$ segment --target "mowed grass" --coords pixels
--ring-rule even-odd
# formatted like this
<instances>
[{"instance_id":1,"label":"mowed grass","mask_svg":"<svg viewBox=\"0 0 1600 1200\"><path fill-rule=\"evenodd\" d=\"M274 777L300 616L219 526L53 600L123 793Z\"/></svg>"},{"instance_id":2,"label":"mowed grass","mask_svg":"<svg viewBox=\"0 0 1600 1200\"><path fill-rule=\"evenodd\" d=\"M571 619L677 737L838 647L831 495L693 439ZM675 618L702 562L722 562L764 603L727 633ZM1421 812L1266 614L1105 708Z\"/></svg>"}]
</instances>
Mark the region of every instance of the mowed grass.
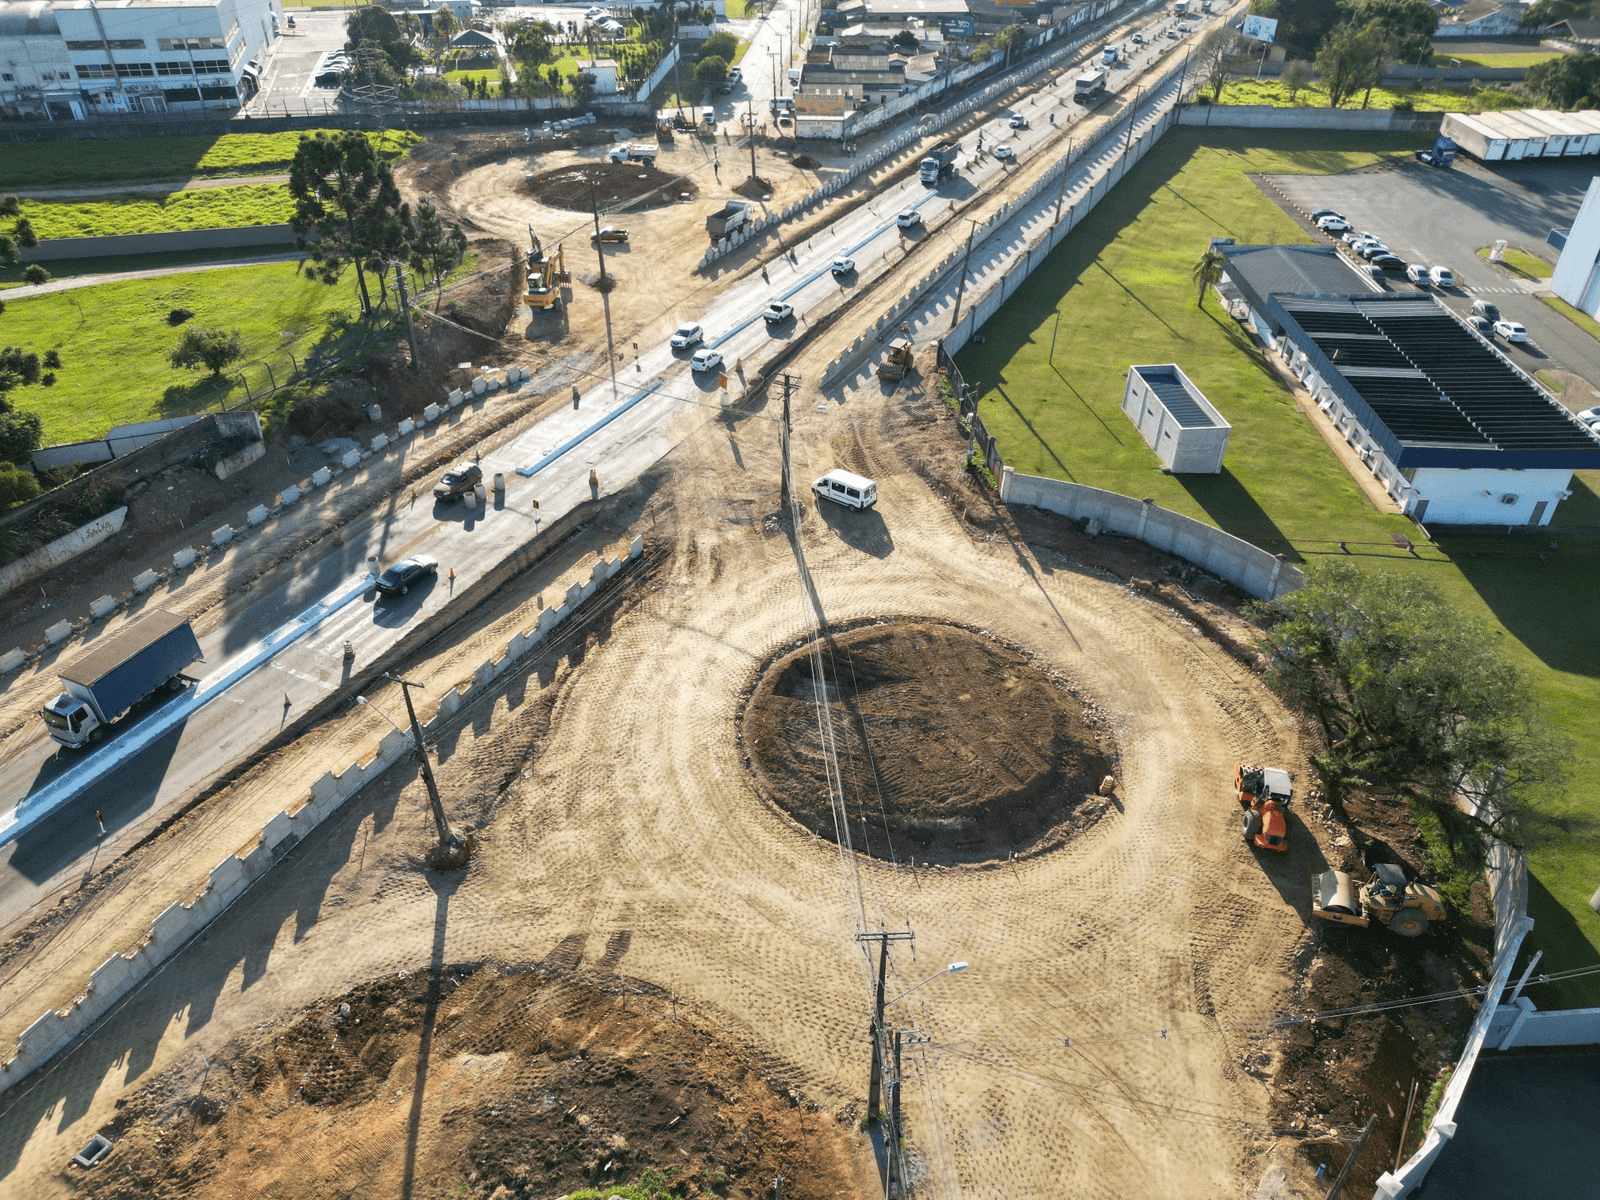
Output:
<instances>
[{"instance_id":1,"label":"mowed grass","mask_svg":"<svg viewBox=\"0 0 1600 1200\"><path fill-rule=\"evenodd\" d=\"M191 179L287 173L302 134L298 132L80 141L69 143L11 143L0 156L0 192L22 192L29 188L85 186L161 180L186 181ZM422 137L406 130L386 130L367 134L387 160L400 157ZM335 130L305 131L337 134Z\"/></svg>"},{"instance_id":2,"label":"mowed grass","mask_svg":"<svg viewBox=\"0 0 1600 1200\"><path fill-rule=\"evenodd\" d=\"M1458 62L1463 66L1477 66L1492 69L1526 69L1564 56L1560 52L1550 51L1458 53L1451 53L1435 50L1432 61L1434 66L1450 66Z\"/></svg>"},{"instance_id":3,"label":"mowed grass","mask_svg":"<svg viewBox=\"0 0 1600 1200\"><path fill-rule=\"evenodd\" d=\"M1213 292L1199 309L1191 270L1212 237L1234 237L1239 244L1305 244L1314 241L1248 178L1258 174L1334 174L1416 148L1412 138L1305 131L1172 131L983 329L987 339L958 356L965 379L981 390L980 411L1008 466L1145 498L1303 563L1346 551L1368 568L1419 575L1435 584L1467 614L1506 635L1507 652L1530 674L1549 720L1572 741L1571 778L1564 790L1540 798L1530 829L1538 929L1546 971L1600 964L1600 919L1586 903L1600 880L1600 820L1590 799L1600 782L1600 743L1592 734L1600 707L1600 644L1591 635L1592 597L1600 593L1600 538L1581 531L1600 529L1600 474L1580 473L1558 515L1564 531L1535 538L1439 538L1423 543L1410 520L1376 512L1239 324L1223 313ZM1216 476L1168 476L1119 409L1129 364L1178 363L1233 426L1223 472ZM1599 979L1543 989L1540 1005L1600 1003ZM1391 532L1419 540L1418 557L1392 547Z\"/></svg>"},{"instance_id":4,"label":"mowed grass","mask_svg":"<svg viewBox=\"0 0 1600 1200\"><path fill-rule=\"evenodd\" d=\"M266 371L254 363L263 359L272 364L281 384L292 353L303 363L308 350L324 337L330 314L356 312L354 278L331 287L298 274L294 262L196 272L147 280L116 281L89 288L8 301L3 319L6 340L36 350L59 349L64 365L54 386L18 388L9 397L17 408L41 415L45 445L100 438L114 425L182 415L216 407L218 397L203 371L179 371L166 360L182 329L168 324L168 313L181 307L194 313L191 324L241 330L248 358L238 366L265 383ZM242 389L234 389L228 402L246 399Z\"/></svg>"},{"instance_id":5,"label":"mowed grass","mask_svg":"<svg viewBox=\"0 0 1600 1200\"><path fill-rule=\"evenodd\" d=\"M1342 101L1341 109L1388 109L1408 105L1416 111L1473 112L1527 107L1527 99L1492 87L1405 89L1392 90L1375 86L1368 100L1364 88ZM1284 107L1329 107L1328 94L1320 84L1314 82L1298 90L1291 99L1289 89L1277 80L1231 80L1224 86L1219 103L1226 105ZM1211 88L1203 88L1203 96L1210 98Z\"/></svg>"},{"instance_id":6,"label":"mowed grass","mask_svg":"<svg viewBox=\"0 0 1600 1200\"><path fill-rule=\"evenodd\" d=\"M32 222L36 235L43 240L166 232L197 229L230 228L288 222L295 209L286 184L248 184L236 186L182 190L159 195L130 194L91 201L24 201L21 212Z\"/></svg>"}]
</instances>

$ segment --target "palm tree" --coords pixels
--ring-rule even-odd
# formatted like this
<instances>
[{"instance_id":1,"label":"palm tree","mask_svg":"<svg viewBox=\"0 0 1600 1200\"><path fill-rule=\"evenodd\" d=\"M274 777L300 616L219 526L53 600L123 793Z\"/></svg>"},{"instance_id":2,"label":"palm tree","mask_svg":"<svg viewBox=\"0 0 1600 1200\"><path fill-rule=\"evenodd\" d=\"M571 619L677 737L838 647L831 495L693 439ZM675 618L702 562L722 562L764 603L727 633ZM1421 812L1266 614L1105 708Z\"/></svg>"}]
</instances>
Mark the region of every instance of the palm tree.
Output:
<instances>
[{"instance_id":1,"label":"palm tree","mask_svg":"<svg viewBox=\"0 0 1600 1200\"><path fill-rule=\"evenodd\" d=\"M1221 279L1225 265L1225 258L1215 245L1208 244L1207 249L1194 266L1192 274L1198 286L1197 307L1203 308L1203 301L1207 289L1216 285Z\"/></svg>"}]
</instances>

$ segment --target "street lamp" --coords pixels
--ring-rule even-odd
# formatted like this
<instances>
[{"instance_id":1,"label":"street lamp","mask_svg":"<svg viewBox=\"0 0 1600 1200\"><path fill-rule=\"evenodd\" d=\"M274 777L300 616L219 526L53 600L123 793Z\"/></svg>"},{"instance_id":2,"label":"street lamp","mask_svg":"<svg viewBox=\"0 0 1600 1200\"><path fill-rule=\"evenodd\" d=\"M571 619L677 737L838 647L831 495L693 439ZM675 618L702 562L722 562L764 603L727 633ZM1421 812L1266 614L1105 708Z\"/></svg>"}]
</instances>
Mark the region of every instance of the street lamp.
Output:
<instances>
[{"instance_id":1,"label":"street lamp","mask_svg":"<svg viewBox=\"0 0 1600 1200\"><path fill-rule=\"evenodd\" d=\"M396 677L386 672L383 677L401 686L408 713L415 752L419 761L436 830L437 841L430 854L430 864L439 870L456 869L465 865L471 853L470 843L452 829L445 814L427 754L422 732L410 696L410 688L424 685ZM386 718L397 732L405 733L396 722L364 696L357 695L358 704L373 708Z\"/></svg>"},{"instance_id":2,"label":"street lamp","mask_svg":"<svg viewBox=\"0 0 1600 1200\"><path fill-rule=\"evenodd\" d=\"M892 999L886 1002L885 1007L896 1003L906 996L937 979L949 974L957 974L967 971L969 964L965 961L957 961L951 963L946 967L907 989Z\"/></svg>"}]
</instances>

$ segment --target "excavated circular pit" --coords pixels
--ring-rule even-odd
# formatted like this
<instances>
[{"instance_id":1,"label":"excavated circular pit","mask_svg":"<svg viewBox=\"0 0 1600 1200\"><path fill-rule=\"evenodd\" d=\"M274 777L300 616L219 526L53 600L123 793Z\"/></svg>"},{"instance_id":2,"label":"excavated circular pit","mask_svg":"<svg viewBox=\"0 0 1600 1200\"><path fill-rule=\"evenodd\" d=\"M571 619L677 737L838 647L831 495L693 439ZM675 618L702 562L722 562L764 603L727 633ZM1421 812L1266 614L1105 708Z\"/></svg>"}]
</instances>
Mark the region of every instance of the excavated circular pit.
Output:
<instances>
[{"instance_id":1,"label":"excavated circular pit","mask_svg":"<svg viewBox=\"0 0 1600 1200\"><path fill-rule=\"evenodd\" d=\"M820 837L839 841L818 692L826 696L826 728L832 731L852 849L878 859L947 864L979 862L1047 852L1086 827L1115 802L1096 794L1104 777L1114 773L1115 748L1095 709L1023 652L976 631L933 621L892 621L835 630L825 639L785 647L760 668L738 720L746 762L761 796Z\"/></svg>"},{"instance_id":2,"label":"excavated circular pit","mask_svg":"<svg viewBox=\"0 0 1600 1200\"><path fill-rule=\"evenodd\" d=\"M588 214L596 202L603 210L621 202L632 212L677 204L683 194L695 195L699 189L690 177L670 174L640 162L614 163L607 161L566 166L535 174L530 182L533 194L538 202L549 207Z\"/></svg>"}]
</instances>

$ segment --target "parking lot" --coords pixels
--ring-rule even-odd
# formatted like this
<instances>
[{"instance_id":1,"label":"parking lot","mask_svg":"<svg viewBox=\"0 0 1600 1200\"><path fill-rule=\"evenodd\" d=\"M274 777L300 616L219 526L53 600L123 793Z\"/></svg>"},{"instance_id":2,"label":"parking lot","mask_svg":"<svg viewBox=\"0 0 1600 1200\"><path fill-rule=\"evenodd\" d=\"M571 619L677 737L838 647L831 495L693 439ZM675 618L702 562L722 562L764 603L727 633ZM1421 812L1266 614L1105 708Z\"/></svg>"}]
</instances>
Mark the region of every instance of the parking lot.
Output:
<instances>
[{"instance_id":1,"label":"parking lot","mask_svg":"<svg viewBox=\"0 0 1600 1200\"><path fill-rule=\"evenodd\" d=\"M1547 281L1537 284L1479 258L1478 251L1498 240L1553 261L1557 252L1545 243L1550 230L1567 231L1576 215L1593 172L1591 165L1533 161L1489 169L1462 157L1453 169L1436 169L1410 160L1340 176L1284 176L1273 179L1278 189L1304 212L1338 209L1356 229L1376 233L1393 252L1409 263L1442 264L1454 273L1455 287L1434 292L1454 310L1466 315L1474 298L1497 303L1504 317L1527 326L1530 340L1516 345L1496 338L1496 345L1528 372L1554 368L1571 371L1600 388L1600 348L1590 334L1561 317L1535 296L1548 293ZM1402 274L1388 273L1384 285L1391 290L1414 290Z\"/></svg>"}]
</instances>

